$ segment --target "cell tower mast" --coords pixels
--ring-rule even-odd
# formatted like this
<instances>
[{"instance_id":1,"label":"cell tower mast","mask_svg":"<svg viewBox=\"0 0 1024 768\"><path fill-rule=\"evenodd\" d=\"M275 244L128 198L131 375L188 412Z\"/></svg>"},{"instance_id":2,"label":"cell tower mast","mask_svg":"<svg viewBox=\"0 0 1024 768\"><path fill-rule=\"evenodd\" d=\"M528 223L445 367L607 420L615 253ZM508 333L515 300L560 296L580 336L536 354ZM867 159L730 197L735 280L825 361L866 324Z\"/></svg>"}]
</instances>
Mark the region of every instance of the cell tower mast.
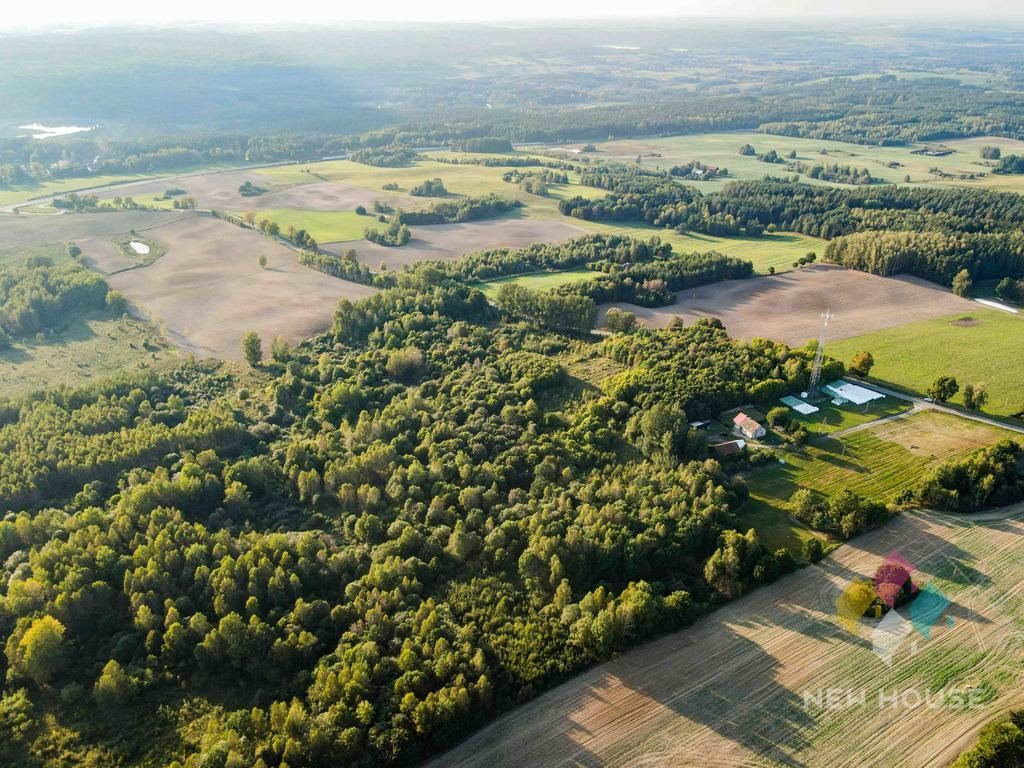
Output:
<instances>
[{"instance_id":1,"label":"cell tower mast","mask_svg":"<svg viewBox=\"0 0 1024 768\"><path fill-rule=\"evenodd\" d=\"M813 363L811 377L809 387L809 392L813 393L819 388L824 355L825 340L829 321L834 317L829 308L821 315L823 322Z\"/></svg>"}]
</instances>

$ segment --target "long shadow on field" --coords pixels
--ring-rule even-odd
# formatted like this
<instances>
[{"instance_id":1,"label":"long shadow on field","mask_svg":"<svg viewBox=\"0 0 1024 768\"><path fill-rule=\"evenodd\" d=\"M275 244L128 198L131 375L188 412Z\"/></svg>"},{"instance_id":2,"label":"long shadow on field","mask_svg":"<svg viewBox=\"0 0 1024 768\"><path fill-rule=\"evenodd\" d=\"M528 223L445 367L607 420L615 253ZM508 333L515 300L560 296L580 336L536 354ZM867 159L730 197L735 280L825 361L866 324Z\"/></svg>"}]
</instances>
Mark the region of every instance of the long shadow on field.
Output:
<instances>
[{"instance_id":1,"label":"long shadow on field","mask_svg":"<svg viewBox=\"0 0 1024 768\"><path fill-rule=\"evenodd\" d=\"M779 764L798 768L804 764L792 755L809 747L808 735L817 723L804 705L802 697L777 682L779 661L758 644L737 634L725 624L719 624L721 642L695 666L693 660L687 665L694 675L666 670L661 674L645 674L632 681L628 675L620 680L623 684L655 700L678 715L707 727L720 737ZM663 737L676 765L707 765L706 754L696 744L692 752L683 744L671 744L672 730L670 725Z\"/></svg>"},{"instance_id":2,"label":"long shadow on field","mask_svg":"<svg viewBox=\"0 0 1024 768\"><path fill-rule=\"evenodd\" d=\"M970 564L976 557L944 536L944 529L954 530L963 526L972 524L968 518L959 519L934 517L932 521L940 526L938 533L916 526L911 536L907 535L905 521L897 518L879 530L851 539L844 546L855 549L877 556L880 562L891 554L896 553L910 563L916 571L966 583L965 579L973 576L972 583L977 583L977 579L986 578ZM870 573L860 575L871 577Z\"/></svg>"}]
</instances>

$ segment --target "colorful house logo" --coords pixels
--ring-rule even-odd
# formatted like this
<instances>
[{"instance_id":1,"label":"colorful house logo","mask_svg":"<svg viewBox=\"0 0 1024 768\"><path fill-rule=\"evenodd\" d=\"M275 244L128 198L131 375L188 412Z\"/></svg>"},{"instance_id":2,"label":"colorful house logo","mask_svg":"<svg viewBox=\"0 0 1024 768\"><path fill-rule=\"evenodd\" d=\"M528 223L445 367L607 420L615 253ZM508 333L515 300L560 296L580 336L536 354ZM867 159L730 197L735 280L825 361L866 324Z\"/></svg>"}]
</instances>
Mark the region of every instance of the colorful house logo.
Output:
<instances>
[{"instance_id":1,"label":"colorful house logo","mask_svg":"<svg viewBox=\"0 0 1024 768\"><path fill-rule=\"evenodd\" d=\"M836 601L836 615L842 625L853 634L860 635L863 627L868 626L873 651L887 666L891 666L898 651L909 638L911 642L911 654L920 640L929 641L951 602L938 587L928 584L919 589L912 578L914 566L895 550L888 555L871 580L856 578L845 588ZM952 625L954 619L950 615L946 620L947 625ZM877 624L870 623L877 618Z\"/></svg>"}]
</instances>

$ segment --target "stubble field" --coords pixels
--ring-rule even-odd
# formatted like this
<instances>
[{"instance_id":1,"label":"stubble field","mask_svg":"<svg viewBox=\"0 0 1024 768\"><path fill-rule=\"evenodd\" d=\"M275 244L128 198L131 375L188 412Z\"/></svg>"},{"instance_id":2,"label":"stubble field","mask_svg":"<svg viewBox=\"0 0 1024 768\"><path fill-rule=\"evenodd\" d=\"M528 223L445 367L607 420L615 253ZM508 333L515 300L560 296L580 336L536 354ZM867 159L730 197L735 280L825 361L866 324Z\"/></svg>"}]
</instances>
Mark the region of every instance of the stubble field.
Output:
<instances>
[{"instance_id":1,"label":"stubble field","mask_svg":"<svg viewBox=\"0 0 1024 768\"><path fill-rule=\"evenodd\" d=\"M1019 690L1024 562L1017 555L1024 528L1019 507L1009 519L970 519L911 512L837 550L828 558L725 606L691 628L658 639L591 670L502 717L432 763L429 768L481 766L681 766L900 767L944 766L971 743L981 727L999 713L1024 700ZM904 640L889 667L874 653L866 621L855 635L836 616L836 600L854 578L870 578L879 564L894 550L913 565L916 583L939 588L951 601L927 634ZM839 706L829 707L825 691L837 690Z\"/></svg>"}]
</instances>

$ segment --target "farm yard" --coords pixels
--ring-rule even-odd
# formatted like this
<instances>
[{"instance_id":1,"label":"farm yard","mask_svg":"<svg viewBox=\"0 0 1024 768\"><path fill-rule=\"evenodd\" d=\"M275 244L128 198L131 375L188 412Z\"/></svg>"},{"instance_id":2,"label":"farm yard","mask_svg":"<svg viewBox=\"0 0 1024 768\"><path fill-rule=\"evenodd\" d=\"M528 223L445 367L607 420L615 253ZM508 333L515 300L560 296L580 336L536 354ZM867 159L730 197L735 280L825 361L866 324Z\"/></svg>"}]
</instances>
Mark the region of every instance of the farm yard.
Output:
<instances>
[{"instance_id":1,"label":"farm yard","mask_svg":"<svg viewBox=\"0 0 1024 768\"><path fill-rule=\"evenodd\" d=\"M640 321L651 327L666 327L676 316L688 324L702 317L718 317L731 335L743 339L762 337L784 342L791 346L800 346L819 335L822 323L820 315L830 308L834 316L829 325L828 339L842 339L919 320L935 318L968 308L972 304L931 283L911 277L884 278L828 265L817 265L784 274L718 283L677 293L676 304L652 309L623 304L613 305L634 312Z\"/></svg>"},{"instance_id":2,"label":"farm yard","mask_svg":"<svg viewBox=\"0 0 1024 768\"><path fill-rule=\"evenodd\" d=\"M850 338L828 345L828 354L846 360L861 350L871 351L875 361L872 378L924 394L937 376L952 375L962 384L984 384L990 398L985 411L999 415L1012 415L1024 409L1024 317L982 307L976 304L962 309L960 313L904 325ZM962 403L962 392L953 401Z\"/></svg>"},{"instance_id":3,"label":"farm yard","mask_svg":"<svg viewBox=\"0 0 1024 768\"><path fill-rule=\"evenodd\" d=\"M991 718L1022 701L1019 684L1022 631L1020 585L1024 579L1024 562L1017 556L1024 523L1016 518L979 520L909 512L842 547L825 560L726 605L688 629L665 636L618 656L501 717L428 765L432 768L484 765L500 767L543 763L548 766L804 766L808 768L877 765L911 768L949 764ZM893 550L913 564L915 583L937 587L952 601L925 641L904 641L890 667L875 655L866 625L853 635L836 616L836 601L854 577L868 578ZM834 688L841 692L839 706L829 707L822 693ZM946 705L928 706L924 693L948 696ZM957 708L955 695L971 704Z\"/></svg>"},{"instance_id":4,"label":"farm yard","mask_svg":"<svg viewBox=\"0 0 1024 768\"><path fill-rule=\"evenodd\" d=\"M848 429L909 411L913 407L909 402L890 397L872 401L862 405L846 403L841 406L833 405L827 396L820 399L813 399L813 405L819 409L815 414L803 415L790 411L792 418L804 424L811 435L825 435Z\"/></svg>"},{"instance_id":5,"label":"farm yard","mask_svg":"<svg viewBox=\"0 0 1024 768\"><path fill-rule=\"evenodd\" d=\"M803 541L815 534L789 514L789 500L794 492L803 487L828 496L846 489L884 501L892 500L897 494L912 487L926 470L949 459L958 458L975 449L1014 435L997 428L934 411L913 409L908 403L886 397L865 407L848 405L839 408L819 402L820 412L808 417L798 417L815 437L802 448L782 453L779 460L744 475L751 495L738 513L738 527L744 530L754 527L770 549L786 548L799 557ZM829 435L855 429L848 434Z\"/></svg>"},{"instance_id":6,"label":"farm yard","mask_svg":"<svg viewBox=\"0 0 1024 768\"><path fill-rule=\"evenodd\" d=\"M766 505L782 510L796 489L803 488L828 495L847 488L861 494L887 501L900 492L914 486L925 472L944 461L961 457L980 447L1014 436L1011 432L949 414L929 410L913 412L839 437L824 437L808 444L798 451L785 452L780 462L752 472L747 479L751 494L751 506Z\"/></svg>"}]
</instances>

